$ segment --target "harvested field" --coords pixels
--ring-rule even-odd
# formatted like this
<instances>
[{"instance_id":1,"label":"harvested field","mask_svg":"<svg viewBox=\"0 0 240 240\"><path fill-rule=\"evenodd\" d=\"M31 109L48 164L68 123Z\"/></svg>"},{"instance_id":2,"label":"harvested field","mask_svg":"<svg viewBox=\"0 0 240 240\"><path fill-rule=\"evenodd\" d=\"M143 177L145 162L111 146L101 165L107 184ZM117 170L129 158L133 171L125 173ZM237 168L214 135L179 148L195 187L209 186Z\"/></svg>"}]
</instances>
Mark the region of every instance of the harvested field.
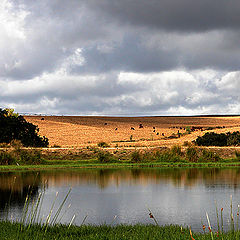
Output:
<instances>
[{"instance_id":1,"label":"harvested field","mask_svg":"<svg viewBox=\"0 0 240 240\"><path fill-rule=\"evenodd\" d=\"M197 136L202 135L208 131L213 131L218 133L231 131L240 131L240 117L91 117L69 116L25 116L26 120L38 126L40 130L40 134L49 138L50 146L71 147L83 147L95 145L102 141L106 142L113 147L117 146L122 147L136 146L143 147L166 146L171 146L177 144L181 145L186 141L190 142L197 138ZM191 128L194 127L203 129L197 129L190 134L185 134L187 126ZM184 134L178 138L178 133ZM141 123L143 127L139 128ZM209 130L209 128L214 128L213 130Z\"/></svg>"}]
</instances>

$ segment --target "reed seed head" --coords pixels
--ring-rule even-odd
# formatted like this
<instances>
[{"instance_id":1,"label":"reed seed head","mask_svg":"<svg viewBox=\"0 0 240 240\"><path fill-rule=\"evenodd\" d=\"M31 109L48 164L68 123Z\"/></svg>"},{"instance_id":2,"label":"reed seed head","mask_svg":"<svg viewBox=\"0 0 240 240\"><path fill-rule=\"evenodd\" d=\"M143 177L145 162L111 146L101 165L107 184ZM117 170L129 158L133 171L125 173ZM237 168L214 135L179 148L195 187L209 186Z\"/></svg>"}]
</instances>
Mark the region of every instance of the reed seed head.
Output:
<instances>
[{"instance_id":1,"label":"reed seed head","mask_svg":"<svg viewBox=\"0 0 240 240\"><path fill-rule=\"evenodd\" d=\"M152 213L149 213L149 217L151 218L155 218L154 217Z\"/></svg>"}]
</instances>

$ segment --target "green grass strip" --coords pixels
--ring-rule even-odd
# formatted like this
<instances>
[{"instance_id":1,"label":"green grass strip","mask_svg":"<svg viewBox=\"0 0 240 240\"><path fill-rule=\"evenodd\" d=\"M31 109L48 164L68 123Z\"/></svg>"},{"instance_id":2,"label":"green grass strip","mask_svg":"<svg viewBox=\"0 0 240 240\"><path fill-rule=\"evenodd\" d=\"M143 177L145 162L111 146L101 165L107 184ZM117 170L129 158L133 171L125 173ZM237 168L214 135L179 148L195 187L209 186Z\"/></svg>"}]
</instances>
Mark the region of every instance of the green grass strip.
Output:
<instances>
[{"instance_id":1,"label":"green grass strip","mask_svg":"<svg viewBox=\"0 0 240 240\"><path fill-rule=\"evenodd\" d=\"M15 239L36 240L44 240L42 239L51 240L56 239L60 240L67 239L81 239L85 240L100 239L118 240L116 239L126 240L133 239L144 240L149 239L153 240L157 239L166 240L172 239L171 240L177 239L181 240L192 239L199 240L203 239L207 240L212 238L211 234L196 233L192 233L192 237L190 234L190 229L172 225L167 226L145 225L138 224L136 225L124 225L110 226L106 225L94 226L90 225L78 226L72 226L62 225L50 226L47 230L43 227L39 225L33 225L29 228L25 227L18 233L19 223L0 222L0 239L3 240ZM213 233L214 239L239 239L240 231L230 232L218 235L217 233Z\"/></svg>"}]
</instances>

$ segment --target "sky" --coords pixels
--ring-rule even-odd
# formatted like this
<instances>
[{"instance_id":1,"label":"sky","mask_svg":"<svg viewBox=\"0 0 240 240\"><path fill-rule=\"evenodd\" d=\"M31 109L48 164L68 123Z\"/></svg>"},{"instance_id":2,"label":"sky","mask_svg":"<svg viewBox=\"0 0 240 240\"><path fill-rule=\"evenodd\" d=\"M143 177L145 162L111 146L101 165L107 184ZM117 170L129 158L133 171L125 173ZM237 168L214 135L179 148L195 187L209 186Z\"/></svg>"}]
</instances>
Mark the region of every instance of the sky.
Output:
<instances>
[{"instance_id":1,"label":"sky","mask_svg":"<svg viewBox=\"0 0 240 240\"><path fill-rule=\"evenodd\" d=\"M203 0L199 1L187 0L64 0L1 0L0 9L0 108L9 107L20 113L60 115L152 116L167 115L233 114L240 114L240 0Z\"/></svg>"}]
</instances>

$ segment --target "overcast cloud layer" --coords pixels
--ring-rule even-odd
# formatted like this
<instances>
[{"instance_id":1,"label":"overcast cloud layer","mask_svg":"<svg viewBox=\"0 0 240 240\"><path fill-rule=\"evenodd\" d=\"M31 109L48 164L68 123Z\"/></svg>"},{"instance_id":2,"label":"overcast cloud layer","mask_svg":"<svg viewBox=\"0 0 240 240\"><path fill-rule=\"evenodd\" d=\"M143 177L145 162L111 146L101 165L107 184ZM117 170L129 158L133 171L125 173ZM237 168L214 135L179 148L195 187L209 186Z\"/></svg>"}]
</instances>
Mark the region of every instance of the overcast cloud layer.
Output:
<instances>
[{"instance_id":1,"label":"overcast cloud layer","mask_svg":"<svg viewBox=\"0 0 240 240\"><path fill-rule=\"evenodd\" d=\"M0 108L11 107L22 113L64 114L71 115L182 115L207 114L240 114L240 71L239 67L240 61L240 0L203 0L199 1L183 0L72 0L65 1L55 0L2 0L0 7Z\"/></svg>"}]
</instances>

